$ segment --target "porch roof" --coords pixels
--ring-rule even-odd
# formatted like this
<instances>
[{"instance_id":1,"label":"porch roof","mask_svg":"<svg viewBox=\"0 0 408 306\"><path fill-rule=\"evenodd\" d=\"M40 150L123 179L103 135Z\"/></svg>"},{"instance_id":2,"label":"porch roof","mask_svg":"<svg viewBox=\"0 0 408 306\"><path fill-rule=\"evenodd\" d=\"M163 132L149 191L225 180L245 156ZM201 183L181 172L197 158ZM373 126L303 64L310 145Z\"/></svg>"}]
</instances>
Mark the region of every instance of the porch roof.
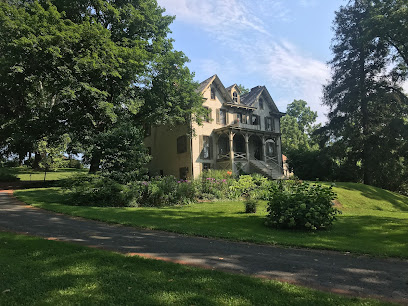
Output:
<instances>
[{"instance_id":1,"label":"porch roof","mask_svg":"<svg viewBox=\"0 0 408 306\"><path fill-rule=\"evenodd\" d=\"M237 124L233 124L231 125L227 125L217 129L212 130L216 134L222 134L227 132L232 131L250 134L254 134L263 136L276 137L280 136L282 134L272 131L268 131L256 129L254 125L254 128L248 127L241 125Z\"/></svg>"}]
</instances>

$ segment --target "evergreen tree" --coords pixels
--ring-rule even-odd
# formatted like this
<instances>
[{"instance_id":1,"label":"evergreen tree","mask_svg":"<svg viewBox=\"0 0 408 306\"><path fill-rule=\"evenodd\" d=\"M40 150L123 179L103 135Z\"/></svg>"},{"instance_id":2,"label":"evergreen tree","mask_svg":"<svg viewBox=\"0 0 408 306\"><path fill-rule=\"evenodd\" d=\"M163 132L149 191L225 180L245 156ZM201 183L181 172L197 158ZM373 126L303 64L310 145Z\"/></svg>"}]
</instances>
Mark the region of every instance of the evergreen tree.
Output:
<instances>
[{"instance_id":1,"label":"evergreen tree","mask_svg":"<svg viewBox=\"0 0 408 306\"><path fill-rule=\"evenodd\" d=\"M393 175L399 175L404 172L404 158L401 149L406 142L403 135L404 129L395 130L396 123L404 124L406 113L405 95L401 94L400 82L403 78L393 76L388 70L391 60L395 59L392 54L387 41L374 36L370 25L376 9L372 1L355 0L340 8L336 15L334 23L335 36L332 47L334 58L330 63L332 70L332 78L330 82L324 89L324 103L330 107L329 122L324 129L333 143L332 147L338 162L346 168L361 168L361 179L366 184L372 184L385 187L385 183ZM402 165L397 172L397 165Z\"/></svg>"}]
</instances>

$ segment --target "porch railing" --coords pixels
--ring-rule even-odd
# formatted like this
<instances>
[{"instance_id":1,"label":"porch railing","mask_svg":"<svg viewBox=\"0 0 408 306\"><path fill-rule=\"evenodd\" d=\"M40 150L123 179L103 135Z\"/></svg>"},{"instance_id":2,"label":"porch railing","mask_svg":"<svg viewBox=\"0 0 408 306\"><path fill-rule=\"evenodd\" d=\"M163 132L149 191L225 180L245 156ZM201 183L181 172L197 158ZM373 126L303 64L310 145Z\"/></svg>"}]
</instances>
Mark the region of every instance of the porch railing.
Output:
<instances>
[{"instance_id":1,"label":"porch railing","mask_svg":"<svg viewBox=\"0 0 408 306\"><path fill-rule=\"evenodd\" d=\"M247 154L243 152L234 152L234 160L237 159L247 159ZM225 154L219 154L218 153L217 160L223 160L230 159L230 154L229 152Z\"/></svg>"},{"instance_id":2,"label":"porch railing","mask_svg":"<svg viewBox=\"0 0 408 306\"><path fill-rule=\"evenodd\" d=\"M239 121L235 119L230 125L233 127L248 129L253 130L261 130L261 126L260 125L256 125L248 124L240 122Z\"/></svg>"}]
</instances>

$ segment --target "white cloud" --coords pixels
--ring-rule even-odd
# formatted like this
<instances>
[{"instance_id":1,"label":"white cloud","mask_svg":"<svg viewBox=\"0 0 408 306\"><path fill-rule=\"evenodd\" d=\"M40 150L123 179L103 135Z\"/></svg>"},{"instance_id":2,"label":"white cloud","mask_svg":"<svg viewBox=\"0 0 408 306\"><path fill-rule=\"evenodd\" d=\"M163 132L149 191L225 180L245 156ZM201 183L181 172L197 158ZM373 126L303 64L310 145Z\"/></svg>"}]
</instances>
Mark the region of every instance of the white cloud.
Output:
<instances>
[{"instance_id":1,"label":"white cloud","mask_svg":"<svg viewBox=\"0 0 408 306\"><path fill-rule=\"evenodd\" d=\"M224 55L216 58L199 60L193 65L209 76L217 72L223 80L224 77L235 82L240 82L239 75L251 76L252 78L261 79L263 84L252 84L256 85L266 85L274 98L274 91L280 92L276 100L281 111L286 111L286 104L290 103L295 99L305 99L311 108L319 113L319 123L325 120L324 113L328 111L321 106L322 86L329 77L329 69L324 63L315 59L284 39L277 40L268 30L276 20L284 23L290 21L290 12L283 1L277 0L225 0L221 1L213 0L204 1L200 0L159 0L159 4L167 9L169 14L176 14L177 20L198 26L204 31L211 33L216 42L226 47ZM314 4L315 0L299 0L299 5L310 6ZM230 46L240 46L237 48L230 48ZM230 57L235 57L234 63ZM240 62L237 69L236 62Z\"/></svg>"},{"instance_id":2,"label":"white cloud","mask_svg":"<svg viewBox=\"0 0 408 306\"><path fill-rule=\"evenodd\" d=\"M299 3L301 6L306 7L313 7L317 5L317 1L315 0L300 0Z\"/></svg>"}]
</instances>

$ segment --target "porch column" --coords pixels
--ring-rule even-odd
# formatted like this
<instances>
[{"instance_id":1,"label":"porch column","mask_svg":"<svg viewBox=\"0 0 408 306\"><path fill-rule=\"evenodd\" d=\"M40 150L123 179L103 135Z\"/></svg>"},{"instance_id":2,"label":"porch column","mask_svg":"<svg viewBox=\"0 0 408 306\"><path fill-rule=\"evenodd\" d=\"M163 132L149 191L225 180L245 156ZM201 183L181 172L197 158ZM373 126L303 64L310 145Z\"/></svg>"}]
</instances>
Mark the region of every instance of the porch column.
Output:
<instances>
[{"instance_id":1,"label":"porch column","mask_svg":"<svg viewBox=\"0 0 408 306\"><path fill-rule=\"evenodd\" d=\"M232 131L232 129L229 134L230 150L230 156L231 168L233 171L234 156L233 145L233 141L234 135Z\"/></svg>"},{"instance_id":2,"label":"porch column","mask_svg":"<svg viewBox=\"0 0 408 306\"><path fill-rule=\"evenodd\" d=\"M213 153L212 157L213 156L214 165L215 167L218 159L218 143L219 135L216 133L214 133L213 140L213 150L212 155Z\"/></svg>"},{"instance_id":3,"label":"porch column","mask_svg":"<svg viewBox=\"0 0 408 306\"><path fill-rule=\"evenodd\" d=\"M247 134L244 135L245 139L246 151L246 155L248 162L250 161L250 157L249 144L249 135Z\"/></svg>"},{"instance_id":4,"label":"porch column","mask_svg":"<svg viewBox=\"0 0 408 306\"><path fill-rule=\"evenodd\" d=\"M266 156L266 140L264 136L262 138L262 144L263 156L262 154L263 158L264 163L265 162L267 161Z\"/></svg>"}]
</instances>

